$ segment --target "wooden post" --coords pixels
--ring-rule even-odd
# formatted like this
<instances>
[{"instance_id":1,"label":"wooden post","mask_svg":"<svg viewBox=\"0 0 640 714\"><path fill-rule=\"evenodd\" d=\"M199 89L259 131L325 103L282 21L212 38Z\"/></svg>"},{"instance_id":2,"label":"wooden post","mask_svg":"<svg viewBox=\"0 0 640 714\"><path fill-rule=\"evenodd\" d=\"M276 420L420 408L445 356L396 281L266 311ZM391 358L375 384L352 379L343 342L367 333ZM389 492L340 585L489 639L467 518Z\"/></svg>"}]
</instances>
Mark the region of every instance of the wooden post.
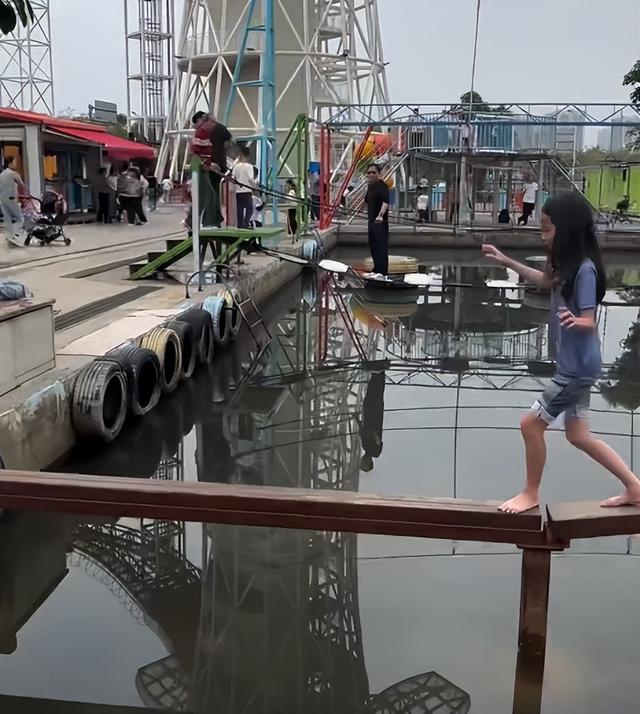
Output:
<instances>
[{"instance_id":1,"label":"wooden post","mask_svg":"<svg viewBox=\"0 0 640 714\"><path fill-rule=\"evenodd\" d=\"M513 714L540 714L541 709L546 647L550 576L551 550L524 547L522 557L521 600L516 673L514 695Z\"/></svg>"}]
</instances>

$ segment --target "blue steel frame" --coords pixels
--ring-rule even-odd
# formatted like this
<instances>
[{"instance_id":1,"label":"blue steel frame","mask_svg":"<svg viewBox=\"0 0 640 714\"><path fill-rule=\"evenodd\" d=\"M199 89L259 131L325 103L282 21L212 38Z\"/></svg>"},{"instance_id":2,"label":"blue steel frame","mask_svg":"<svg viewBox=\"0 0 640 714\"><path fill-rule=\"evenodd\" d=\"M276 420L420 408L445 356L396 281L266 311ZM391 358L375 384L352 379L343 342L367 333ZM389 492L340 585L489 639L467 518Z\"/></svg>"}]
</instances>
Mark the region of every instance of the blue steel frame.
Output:
<instances>
[{"instance_id":1,"label":"blue steel frame","mask_svg":"<svg viewBox=\"0 0 640 714\"><path fill-rule=\"evenodd\" d=\"M275 168L277 153L276 126L275 48L274 9L275 0L262 0L262 23L257 18L258 0L250 0L246 12L241 43L224 114L224 123L228 124L233 106L238 90L243 87L258 87L260 91L259 128L255 135L236 137L238 141L255 142L259 149L260 182L270 193L273 220L274 226L278 221L277 199L275 182L277 178ZM259 79L255 80L241 81L240 77L249 40L250 33L264 33L264 46L262 54Z\"/></svg>"}]
</instances>

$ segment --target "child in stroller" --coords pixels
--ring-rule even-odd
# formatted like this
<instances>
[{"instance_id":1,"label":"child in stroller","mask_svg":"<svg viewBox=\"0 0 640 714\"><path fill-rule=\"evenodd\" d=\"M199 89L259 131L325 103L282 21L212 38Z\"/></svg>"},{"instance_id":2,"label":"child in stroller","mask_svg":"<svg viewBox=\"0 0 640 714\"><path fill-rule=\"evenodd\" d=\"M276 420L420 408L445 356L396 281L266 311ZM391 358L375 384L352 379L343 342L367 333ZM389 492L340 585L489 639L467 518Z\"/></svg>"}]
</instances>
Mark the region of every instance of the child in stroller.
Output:
<instances>
[{"instance_id":1,"label":"child in stroller","mask_svg":"<svg viewBox=\"0 0 640 714\"><path fill-rule=\"evenodd\" d=\"M68 219L67 205L63 196L48 186L41 199L30 197L26 198L23 203L24 227L26 234L25 246L29 246L32 240L39 241L41 246L50 244L57 240L62 240L66 246L70 245L71 241L64 233L64 226Z\"/></svg>"}]
</instances>

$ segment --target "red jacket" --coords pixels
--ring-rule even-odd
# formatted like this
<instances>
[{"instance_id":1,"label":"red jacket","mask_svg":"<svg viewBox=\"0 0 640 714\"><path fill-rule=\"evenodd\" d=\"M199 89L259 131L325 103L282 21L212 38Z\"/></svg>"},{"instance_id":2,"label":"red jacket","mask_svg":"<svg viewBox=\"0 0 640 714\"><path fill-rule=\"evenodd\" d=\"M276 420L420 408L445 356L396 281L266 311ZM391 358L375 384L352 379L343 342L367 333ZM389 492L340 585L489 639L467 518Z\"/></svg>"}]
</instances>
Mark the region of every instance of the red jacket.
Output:
<instances>
[{"instance_id":1,"label":"red jacket","mask_svg":"<svg viewBox=\"0 0 640 714\"><path fill-rule=\"evenodd\" d=\"M208 129L203 124L196 128L191 145L191 152L200 158L205 166L210 166L212 162L213 147Z\"/></svg>"}]
</instances>

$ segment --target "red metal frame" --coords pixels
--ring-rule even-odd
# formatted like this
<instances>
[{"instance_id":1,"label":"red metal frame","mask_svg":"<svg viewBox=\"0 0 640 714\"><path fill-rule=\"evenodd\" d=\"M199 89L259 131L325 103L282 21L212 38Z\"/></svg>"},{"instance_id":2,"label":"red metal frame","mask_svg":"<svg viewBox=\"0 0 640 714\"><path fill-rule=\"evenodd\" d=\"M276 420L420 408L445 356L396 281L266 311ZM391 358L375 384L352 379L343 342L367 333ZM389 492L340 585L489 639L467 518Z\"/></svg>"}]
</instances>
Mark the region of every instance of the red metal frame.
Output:
<instances>
[{"instance_id":1,"label":"red metal frame","mask_svg":"<svg viewBox=\"0 0 640 714\"><path fill-rule=\"evenodd\" d=\"M331 168L331 129L326 125L321 125L320 130L320 228L324 230L330 225L332 218L330 211L330 203L331 199L330 192Z\"/></svg>"}]
</instances>

